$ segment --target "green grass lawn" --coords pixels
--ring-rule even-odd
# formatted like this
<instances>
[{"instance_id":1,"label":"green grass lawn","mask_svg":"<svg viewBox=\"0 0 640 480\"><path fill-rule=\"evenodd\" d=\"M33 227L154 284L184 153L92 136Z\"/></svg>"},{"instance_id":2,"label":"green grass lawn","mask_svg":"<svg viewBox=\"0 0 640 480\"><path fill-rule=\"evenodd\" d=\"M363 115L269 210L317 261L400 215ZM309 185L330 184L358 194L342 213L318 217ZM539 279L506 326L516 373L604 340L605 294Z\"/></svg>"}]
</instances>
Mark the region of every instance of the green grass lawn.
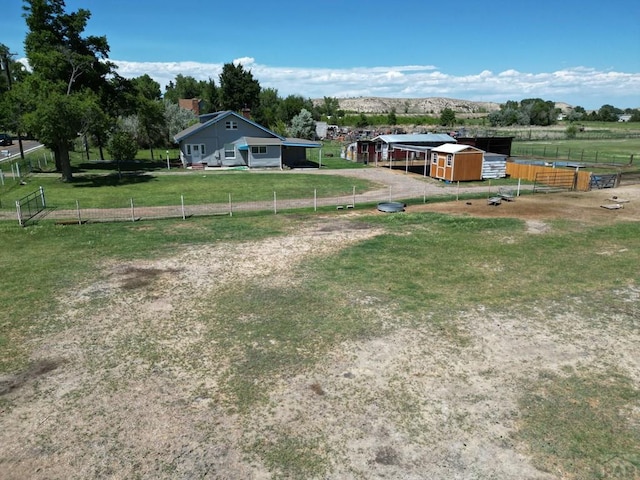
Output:
<instances>
[{"instance_id":1,"label":"green grass lawn","mask_svg":"<svg viewBox=\"0 0 640 480\"><path fill-rule=\"evenodd\" d=\"M337 176L312 174L283 175L279 173L257 172L182 172L174 174L126 174L121 178L116 174L89 174L77 175L73 183L62 183L54 176L33 175L25 179L26 186L7 181L6 187L0 189L0 203L7 208L14 208L16 200L36 190L41 186L45 189L47 205L59 208L75 208L76 201L84 208L106 208L118 206L126 207L133 198L137 205L159 206L180 204L182 195L187 204L227 203L230 194L234 202L273 200L274 191L279 199L314 198L314 190L318 197L331 197L352 194L354 186L359 193L375 187L371 182Z\"/></svg>"}]
</instances>

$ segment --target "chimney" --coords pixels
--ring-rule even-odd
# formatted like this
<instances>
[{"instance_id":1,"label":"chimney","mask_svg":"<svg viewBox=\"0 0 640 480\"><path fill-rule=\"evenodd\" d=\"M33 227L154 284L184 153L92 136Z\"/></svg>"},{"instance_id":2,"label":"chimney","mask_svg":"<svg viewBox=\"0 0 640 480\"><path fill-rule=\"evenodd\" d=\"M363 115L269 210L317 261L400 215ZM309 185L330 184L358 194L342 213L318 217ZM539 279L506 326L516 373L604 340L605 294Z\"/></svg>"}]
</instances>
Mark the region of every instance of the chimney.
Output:
<instances>
[{"instance_id":1,"label":"chimney","mask_svg":"<svg viewBox=\"0 0 640 480\"><path fill-rule=\"evenodd\" d=\"M245 106L242 110L242 114L245 118L250 120L251 118L251 109Z\"/></svg>"}]
</instances>

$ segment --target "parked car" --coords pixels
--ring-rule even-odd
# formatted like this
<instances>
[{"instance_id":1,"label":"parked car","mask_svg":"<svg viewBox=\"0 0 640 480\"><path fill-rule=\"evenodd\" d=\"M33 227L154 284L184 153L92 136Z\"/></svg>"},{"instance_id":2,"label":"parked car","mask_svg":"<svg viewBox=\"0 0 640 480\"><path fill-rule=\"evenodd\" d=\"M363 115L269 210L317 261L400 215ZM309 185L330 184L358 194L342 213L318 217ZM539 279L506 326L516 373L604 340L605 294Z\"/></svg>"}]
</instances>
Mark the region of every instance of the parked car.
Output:
<instances>
[{"instance_id":1,"label":"parked car","mask_svg":"<svg viewBox=\"0 0 640 480\"><path fill-rule=\"evenodd\" d=\"M0 133L0 146L6 146L11 145L13 144L12 137L9 135L5 133Z\"/></svg>"}]
</instances>

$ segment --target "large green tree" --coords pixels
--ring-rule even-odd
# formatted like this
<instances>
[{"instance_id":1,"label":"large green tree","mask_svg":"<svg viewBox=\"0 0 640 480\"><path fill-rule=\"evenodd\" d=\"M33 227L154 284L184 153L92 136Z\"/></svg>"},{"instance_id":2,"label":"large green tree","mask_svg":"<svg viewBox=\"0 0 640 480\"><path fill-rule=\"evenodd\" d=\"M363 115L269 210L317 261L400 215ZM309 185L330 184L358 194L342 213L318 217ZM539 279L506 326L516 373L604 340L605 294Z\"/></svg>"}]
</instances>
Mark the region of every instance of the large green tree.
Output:
<instances>
[{"instance_id":1,"label":"large green tree","mask_svg":"<svg viewBox=\"0 0 640 480\"><path fill-rule=\"evenodd\" d=\"M442 126L446 126L453 127L456 121L456 116L454 110L446 106L441 112L439 121Z\"/></svg>"},{"instance_id":2,"label":"large green tree","mask_svg":"<svg viewBox=\"0 0 640 480\"><path fill-rule=\"evenodd\" d=\"M72 175L69 156L69 150L78 133L86 133L91 129L92 121L99 118L102 122L100 99L101 90L107 85L107 76L116 68L108 59L109 47L105 36L83 35L91 14L84 8L67 14L64 0L24 0L24 15L28 30L24 45L32 72L29 82L24 82L26 91L22 92L31 101L31 111L25 114L25 123L32 133L54 152L57 170L61 172L63 181L72 181Z\"/></svg>"},{"instance_id":3,"label":"large green tree","mask_svg":"<svg viewBox=\"0 0 640 480\"><path fill-rule=\"evenodd\" d=\"M169 83L165 89L164 100L178 105L180 99L187 99L196 98L202 100L203 104L200 113L208 113L218 110L220 101L219 92L214 80L210 78L206 81L197 81L194 77L178 74L174 80Z\"/></svg>"},{"instance_id":4,"label":"large green tree","mask_svg":"<svg viewBox=\"0 0 640 480\"><path fill-rule=\"evenodd\" d=\"M224 110L230 110L239 112L246 108L253 110L258 111L260 106L260 92L261 88L258 80L253 77L251 71L247 70L240 64L227 63L223 66L223 70L219 77L220 106Z\"/></svg>"},{"instance_id":5,"label":"large green tree","mask_svg":"<svg viewBox=\"0 0 640 480\"><path fill-rule=\"evenodd\" d=\"M151 159L154 160L154 147L160 146L164 146L166 139L166 124L164 103L161 100L161 94L160 85L148 75L144 74L131 80L137 93L136 101L137 105L136 113L138 118L138 139L141 146L149 148L151 153Z\"/></svg>"},{"instance_id":6,"label":"large green tree","mask_svg":"<svg viewBox=\"0 0 640 480\"><path fill-rule=\"evenodd\" d=\"M555 108L555 103L551 101L547 101L537 98L525 99L520 102L514 101L508 101L500 107L499 111L490 112L488 118L492 126L526 125L531 125L548 126L556 123L559 111Z\"/></svg>"}]
</instances>

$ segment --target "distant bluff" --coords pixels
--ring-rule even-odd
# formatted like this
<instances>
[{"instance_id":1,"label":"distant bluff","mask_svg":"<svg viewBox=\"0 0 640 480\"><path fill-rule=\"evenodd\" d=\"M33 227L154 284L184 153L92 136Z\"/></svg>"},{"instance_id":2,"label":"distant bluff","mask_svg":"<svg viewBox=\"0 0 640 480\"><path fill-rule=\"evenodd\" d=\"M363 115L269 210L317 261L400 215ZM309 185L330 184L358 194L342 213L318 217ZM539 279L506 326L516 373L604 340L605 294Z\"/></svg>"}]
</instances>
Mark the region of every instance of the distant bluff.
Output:
<instances>
[{"instance_id":1,"label":"distant bluff","mask_svg":"<svg viewBox=\"0 0 640 480\"><path fill-rule=\"evenodd\" d=\"M439 115L443 109L449 108L460 115L486 114L500 109L500 103L464 100L439 97L415 98L358 97L353 98L338 98L341 109L345 111L369 114L386 114L395 109L396 114L412 114L416 115L425 114ZM565 103L556 103L556 107L565 112L571 109L571 106ZM322 105L323 99L313 99L314 105Z\"/></svg>"},{"instance_id":2,"label":"distant bluff","mask_svg":"<svg viewBox=\"0 0 640 480\"><path fill-rule=\"evenodd\" d=\"M452 109L454 112L462 114L488 113L500 109L500 104L492 102L481 102L455 99L438 97L418 98L395 98L373 97L357 97L355 98L338 98L341 109L350 112L374 114L383 114L391 112L393 108L397 114L440 114L443 109L448 108ZM322 104L323 99L314 99L313 102L317 105Z\"/></svg>"}]
</instances>

